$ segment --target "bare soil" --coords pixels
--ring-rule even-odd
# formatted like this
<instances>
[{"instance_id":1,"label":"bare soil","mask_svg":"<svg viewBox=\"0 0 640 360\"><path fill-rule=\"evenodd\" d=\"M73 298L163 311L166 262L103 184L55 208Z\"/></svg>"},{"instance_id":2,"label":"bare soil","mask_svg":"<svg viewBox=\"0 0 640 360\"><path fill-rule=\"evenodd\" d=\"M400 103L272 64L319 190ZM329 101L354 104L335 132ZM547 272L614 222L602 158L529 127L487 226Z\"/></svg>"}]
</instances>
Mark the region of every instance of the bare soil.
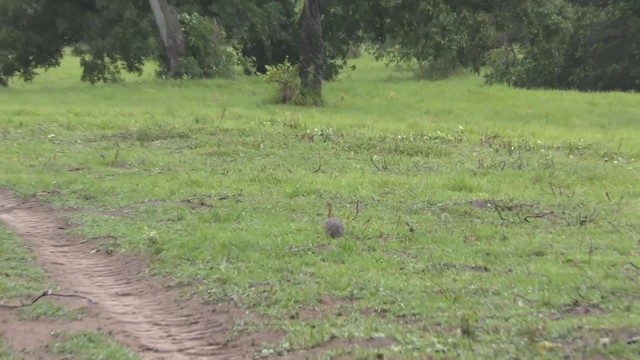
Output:
<instances>
[{"instance_id":1,"label":"bare soil","mask_svg":"<svg viewBox=\"0 0 640 360\"><path fill-rule=\"evenodd\" d=\"M118 254L108 255L95 250L95 244L68 235L69 224L60 217L60 213L40 203L34 198L18 198L8 191L0 189L0 219L25 242L39 263L59 286L55 292L80 295L92 299L95 304L79 298L59 298L47 297L40 301L56 301L71 309L81 308L88 314L81 320L71 322L53 319L43 319L35 321L18 321L15 309L0 309L0 334L23 356L28 359L52 358L44 346L51 341L54 333L63 330L99 330L107 332L145 359L245 359L254 357L261 343L274 343L282 334L264 333L229 337L233 322L243 316L242 311L233 307L208 304L196 299L177 301L179 290L165 287L160 279L150 277L147 272L148 266L142 258Z\"/></svg>"}]
</instances>

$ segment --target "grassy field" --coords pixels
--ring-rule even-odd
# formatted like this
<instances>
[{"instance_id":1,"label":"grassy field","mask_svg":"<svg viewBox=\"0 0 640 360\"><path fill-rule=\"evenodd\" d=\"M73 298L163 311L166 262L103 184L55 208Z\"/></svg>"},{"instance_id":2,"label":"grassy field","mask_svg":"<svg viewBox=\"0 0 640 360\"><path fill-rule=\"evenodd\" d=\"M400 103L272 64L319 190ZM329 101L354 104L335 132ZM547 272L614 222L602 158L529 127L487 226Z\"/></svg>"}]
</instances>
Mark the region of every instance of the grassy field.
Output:
<instances>
[{"instance_id":1,"label":"grassy field","mask_svg":"<svg viewBox=\"0 0 640 360\"><path fill-rule=\"evenodd\" d=\"M42 75L32 84L15 83L0 92L0 185L22 193L36 193L47 202L88 210L74 219L80 232L107 250L152 254L153 272L191 286L194 292L214 302L235 303L253 314L235 325L238 332L272 328L286 332L280 343L264 346L263 355L312 349L314 357L361 356L463 358L634 358L640 355L640 344L627 344L627 339L640 334L640 185L640 94L531 91L482 86L482 78L464 74L442 82L416 82L409 71L387 68L364 57L353 62L357 68L325 87L325 108L302 108L268 104L274 90L257 77L207 81L159 81L148 77L130 78L124 83L92 86L79 82L77 59L68 58L61 67ZM330 240L322 230L327 201L346 225L346 237Z\"/></svg>"}]
</instances>

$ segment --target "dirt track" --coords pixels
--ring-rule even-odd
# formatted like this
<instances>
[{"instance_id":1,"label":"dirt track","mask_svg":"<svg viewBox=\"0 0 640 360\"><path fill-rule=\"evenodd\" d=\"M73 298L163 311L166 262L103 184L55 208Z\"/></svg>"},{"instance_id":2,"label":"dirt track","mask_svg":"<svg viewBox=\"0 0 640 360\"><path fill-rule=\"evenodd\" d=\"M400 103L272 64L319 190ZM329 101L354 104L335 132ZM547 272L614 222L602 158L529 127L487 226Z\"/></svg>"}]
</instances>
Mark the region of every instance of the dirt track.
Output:
<instances>
[{"instance_id":1,"label":"dirt track","mask_svg":"<svg viewBox=\"0 0 640 360\"><path fill-rule=\"evenodd\" d=\"M140 259L121 255L108 255L98 252L80 239L68 237L66 230L69 226L57 213L33 199L18 199L8 191L0 189L0 219L27 244L37 261L60 287L59 292L82 295L92 299L97 304L90 304L80 299L63 300L69 305L76 308L80 306L88 310L89 315L73 328L101 329L111 332L116 338L145 359L241 359L252 358L260 342L275 342L274 334L262 334L228 341L229 330L240 313L237 309L208 305L195 300L176 302L176 291L163 287L157 279L151 279L145 273L146 265ZM54 322L34 322L31 328L23 322L16 321L8 311L2 309L0 316L3 336L27 358L39 359L43 357L42 346L50 340L51 332L45 329L56 329Z\"/></svg>"}]
</instances>

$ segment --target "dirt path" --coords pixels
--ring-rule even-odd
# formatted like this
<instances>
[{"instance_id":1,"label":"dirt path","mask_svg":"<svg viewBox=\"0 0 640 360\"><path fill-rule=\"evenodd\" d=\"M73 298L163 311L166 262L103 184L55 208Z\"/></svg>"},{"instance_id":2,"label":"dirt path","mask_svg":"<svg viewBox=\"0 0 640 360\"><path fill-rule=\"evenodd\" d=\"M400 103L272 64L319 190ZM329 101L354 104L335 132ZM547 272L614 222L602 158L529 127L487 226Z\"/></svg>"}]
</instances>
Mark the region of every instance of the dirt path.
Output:
<instances>
[{"instance_id":1,"label":"dirt path","mask_svg":"<svg viewBox=\"0 0 640 360\"><path fill-rule=\"evenodd\" d=\"M0 220L24 240L40 264L60 287L60 292L79 294L93 299L97 304L87 305L97 317L97 327L109 331L119 340L141 355L145 359L240 359L252 358L259 343L276 341L275 335L264 334L228 341L229 330L239 314L238 310L204 304L194 300L179 303L175 299L177 293L162 286L158 280L149 278L145 273L146 266L140 259L119 255L106 255L95 251L79 239L70 238L66 233L69 225L60 219L55 212L33 199L18 199L8 191L0 189ZM10 321L1 327L10 342L15 341L18 349L27 348L35 341L30 335L30 344L20 343L21 336L16 334L20 329L12 329Z\"/></svg>"}]
</instances>

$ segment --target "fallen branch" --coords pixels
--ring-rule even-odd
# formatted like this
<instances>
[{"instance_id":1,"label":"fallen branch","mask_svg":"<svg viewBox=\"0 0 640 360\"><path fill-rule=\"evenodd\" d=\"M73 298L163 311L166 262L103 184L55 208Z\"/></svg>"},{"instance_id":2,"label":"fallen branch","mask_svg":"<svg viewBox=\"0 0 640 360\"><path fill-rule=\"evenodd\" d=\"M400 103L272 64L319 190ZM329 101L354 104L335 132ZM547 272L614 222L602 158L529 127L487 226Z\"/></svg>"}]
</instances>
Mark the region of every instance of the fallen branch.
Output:
<instances>
[{"instance_id":1,"label":"fallen branch","mask_svg":"<svg viewBox=\"0 0 640 360\"><path fill-rule=\"evenodd\" d=\"M49 289L38 296L35 299L28 303L24 303L19 305L12 305L0 304L0 308L4 308L13 309L26 307L34 304L42 298L47 296L68 297L75 297L85 299L91 304L96 304L97 302L87 297L81 295L73 294L64 294L54 293Z\"/></svg>"},{"instance_id":2,"label":"fallen branch","mask_svg":"<svg viewBox=\"0 0 640 360\"><path fill-rule=\"evenodd\" d=\"M371 162L378 171L382 171L383 170L379 167L378 166L375 162L374 163L373 157L374 156L370 157Z\"/></svg>"},{"instance_id":3,"label":"fallen branch","mask_svg":"<svg viewBox=\"0 0 640 360\"><path fill-rule=\"evenodd\" d=\"M500 210L498 205L497 205L495 206L494 207L494 208L498 214L501 220L505 221L509 221L510 223L510 220L505 218L502 214Z\"/></svg>"},{"instance_id":4,"label":"fallen branch","mask_svg":"<svg viewBox=\"0 0 640 360\"><path fill-rule=\"evenodd\" d=\"M525 222L529 222L529 219L539 218L543 218L555 214L554 211L548 211L550 212L539 213L525 216L523 219Z\"/></svg>"},{"instance_id":5,"label":"fallen branch","mask_svg":"<svg viewBox=\"0 0 640 360\"><path fill-rule=\"evenodd\" d=\"M353 221L358 217L360 211L359 206L359 202L357 199L356 204L356 211L355 216L350 220Z\"/></svg>"},{"instance_id":6,"label":"fallen branch","mask_svg":"<svg viewBox=\"0 0 640 360\"><path fill-rule=\"evenodd\" d=\"M189 148L195 144L192 142L188 144L177 148L169 152L169 154L176 154L181 152L188 148Z\"/></svg>"}]
</instances>

